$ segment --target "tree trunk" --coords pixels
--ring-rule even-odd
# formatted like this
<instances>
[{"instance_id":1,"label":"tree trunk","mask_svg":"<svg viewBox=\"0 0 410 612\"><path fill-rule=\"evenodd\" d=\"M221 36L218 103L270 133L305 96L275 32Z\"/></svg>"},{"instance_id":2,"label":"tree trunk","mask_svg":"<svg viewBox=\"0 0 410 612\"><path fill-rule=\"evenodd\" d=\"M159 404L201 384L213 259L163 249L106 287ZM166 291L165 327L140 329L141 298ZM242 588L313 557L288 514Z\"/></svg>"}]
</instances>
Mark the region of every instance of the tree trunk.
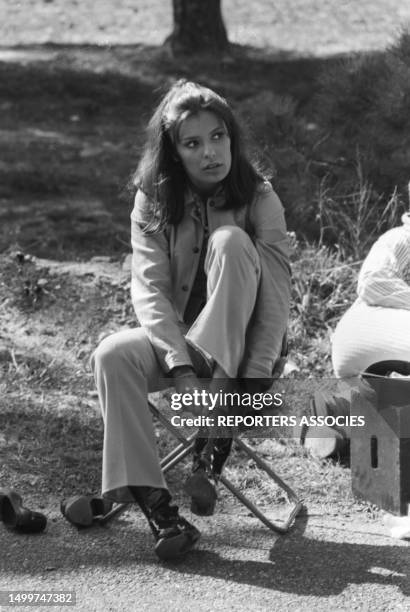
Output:
<instances>
[{"instance_id":1,"label":"tree trunk","mask_svg":"<svg viewBox=\"0 0 410 612\"><path fill-rule=\"evenodd\" d=\"M226 31L221 12L221 0L173 0L174 30L165 42L171 46L173 54L209 54L218 55L228 50L229 44Z\"/></svg>"}]
</instances>

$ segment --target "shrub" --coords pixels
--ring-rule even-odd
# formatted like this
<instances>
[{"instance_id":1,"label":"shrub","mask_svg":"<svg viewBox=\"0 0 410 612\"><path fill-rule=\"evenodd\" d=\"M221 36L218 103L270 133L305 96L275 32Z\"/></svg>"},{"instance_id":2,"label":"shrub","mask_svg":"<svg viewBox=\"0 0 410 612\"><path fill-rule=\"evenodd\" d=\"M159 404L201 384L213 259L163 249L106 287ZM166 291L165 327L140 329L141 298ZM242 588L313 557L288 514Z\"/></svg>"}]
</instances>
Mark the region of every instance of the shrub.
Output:
<instances>
[{"instance_id":1,"label":"shrub","mask_svg":"<svg viewBox=\"0 0 410 612\"><path fill-rule=\"evenodd\" d=\"M321 89L316 102L323 138L315 153L317 159L327 162L326 172L328 184L335 193L355 191L357 163L361 165L361 172L374 191L373 203L378 211L382 210L390 196L397 191L399 196L405 193L410 176L410 31L404 31L395 45L382 52L356 55L323 73L321 79ZM397 209L397 217L401 212Z\"/></svg>"},{"instance_id":2,"label":"shrub","mask_svg":"<svg viewBox=\"0 0 410 612\"><path fill-rule=\"evenodd\" d=\"M320 228L320 235L321 241L325 237L335 244L343 259L353 258L355 260L363 259L367 254L371 246L384 231L396 225L401 213L401 204L396 190L386 202L384 197L379 195L366 180L362 171L360 162L358 160L356 184L349 193L336 193L326 186L326 180L322 180L318 201L318 211L317 218Z\"/></svg>"},{"instance_id":3,"label":"shrub","mask_svg":"<svg viewBox=\"0 0 410 612\"><path fill-rule=\"evenodd\" d=\"M298 112L298 103L293 97L274 93L266 90L249 97L239 105L238 110L242 122L248 126L249 145L255 156L262 164L273 172L273 186L286 206L287 220L290 229L298 229L305 225L305 221L309 219L310 213L308 203L314 193L310 179L308 161L305 154L306 142L309 136L306 132L306 120Z\"/></svg>"}]
</instances>

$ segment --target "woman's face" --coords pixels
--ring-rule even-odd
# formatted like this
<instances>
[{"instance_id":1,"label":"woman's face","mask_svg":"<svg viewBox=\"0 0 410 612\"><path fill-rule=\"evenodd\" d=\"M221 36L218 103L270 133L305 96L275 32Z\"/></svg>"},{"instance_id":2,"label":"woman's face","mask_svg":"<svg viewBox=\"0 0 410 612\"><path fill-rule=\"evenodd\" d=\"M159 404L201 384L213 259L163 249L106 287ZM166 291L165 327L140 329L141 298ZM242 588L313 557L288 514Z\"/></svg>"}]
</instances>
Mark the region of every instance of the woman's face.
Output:
<instances>
[{"instance_id":1,"label":"woman's face","mask_svg":"<svg viewBox=\"0 0 410 612\"><path fill-rule=\"evenodd\" d=\"M204 110L183 120L179 127L177 136L176 151L191 182L200 192L211 193L222 180L226 178L231 168L231 152L230 139L225 122L212 112Z\"/></svg>"}]
</instances>

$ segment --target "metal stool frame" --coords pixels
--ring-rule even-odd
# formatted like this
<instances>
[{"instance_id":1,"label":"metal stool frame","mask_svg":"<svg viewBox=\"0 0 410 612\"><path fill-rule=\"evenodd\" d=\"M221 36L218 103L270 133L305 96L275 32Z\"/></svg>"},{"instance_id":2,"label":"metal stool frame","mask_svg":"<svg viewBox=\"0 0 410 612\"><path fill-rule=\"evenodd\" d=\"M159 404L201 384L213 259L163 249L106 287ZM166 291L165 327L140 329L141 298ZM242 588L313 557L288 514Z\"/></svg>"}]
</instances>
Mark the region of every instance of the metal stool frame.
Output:
<instances>
[{"instance_id":1,"label":"metal stool frame","mask_svg":"<svg viewBox=\"0 0 410 612\"><path fill-rule=\"evenodd\" d=\"M286 492L289 500L294 504L286 519L280 524L272 521L235 486L222 473L219 478L220 482L268 528L280 534L286 534L296 517L303 508L303 504L291 487L284 482L272 469L268 464L264 461L243 441L239 435L234 435L233 440L236 446L246 454L259 468L267 473L270 478ZM149 407L154 417L178 440L179 444L166 456L162 460L160 464L164 474L181 461L193 451L197 431L185 437L177 427L171 424L169 420L149 400ZM130 503L120 503L104 516L98 519L99 524L104 524L130 507Z\"/></svg>"}]
</instances>

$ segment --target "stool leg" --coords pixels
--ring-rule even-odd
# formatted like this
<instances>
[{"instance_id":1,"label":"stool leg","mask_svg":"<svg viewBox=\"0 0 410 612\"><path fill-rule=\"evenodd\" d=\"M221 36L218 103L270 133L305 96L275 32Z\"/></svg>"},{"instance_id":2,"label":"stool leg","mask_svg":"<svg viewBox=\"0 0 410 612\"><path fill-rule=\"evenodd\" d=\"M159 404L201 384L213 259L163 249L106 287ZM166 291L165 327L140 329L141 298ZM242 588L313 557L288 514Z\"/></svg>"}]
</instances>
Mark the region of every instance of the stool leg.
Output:
<instances>
[{"instance_id":1,"label":"stool leg","mask_svg":"<svg viewBox=\"0 0 410 612\"><path fill-rule=\"evenodd\" d=\"M221 481L247 508L269 528L279 533L283 534L288 531L295 518L303 508L303 502L297 496L293 489L282 480L272 469L268 464L264 461L247 445L240 438L235 438L235 442L239 448L243 451L255 462L258 467L267 473L269 477L277 483L286 493L290 501L294 502L294 506L291 510L287 518L282 525L273 522L267 517L224 477L221 475Z\"/></svg>"},{"instance_id":2,"label":"stool leg","mask_svg":"<svg viewBox=\"0 0 410 612\"><path fill-rule=\"evenodd\" d=\"M292 510L285 522L282 524L275 523L267 517L244 495L225 477L221 474L220 480L229 491L236 497L264 524L270 529L278 533L283 534L287 533L296 516L302 510L303 506L302 501L298 500Z\"/></svg>"}]
</instances>

